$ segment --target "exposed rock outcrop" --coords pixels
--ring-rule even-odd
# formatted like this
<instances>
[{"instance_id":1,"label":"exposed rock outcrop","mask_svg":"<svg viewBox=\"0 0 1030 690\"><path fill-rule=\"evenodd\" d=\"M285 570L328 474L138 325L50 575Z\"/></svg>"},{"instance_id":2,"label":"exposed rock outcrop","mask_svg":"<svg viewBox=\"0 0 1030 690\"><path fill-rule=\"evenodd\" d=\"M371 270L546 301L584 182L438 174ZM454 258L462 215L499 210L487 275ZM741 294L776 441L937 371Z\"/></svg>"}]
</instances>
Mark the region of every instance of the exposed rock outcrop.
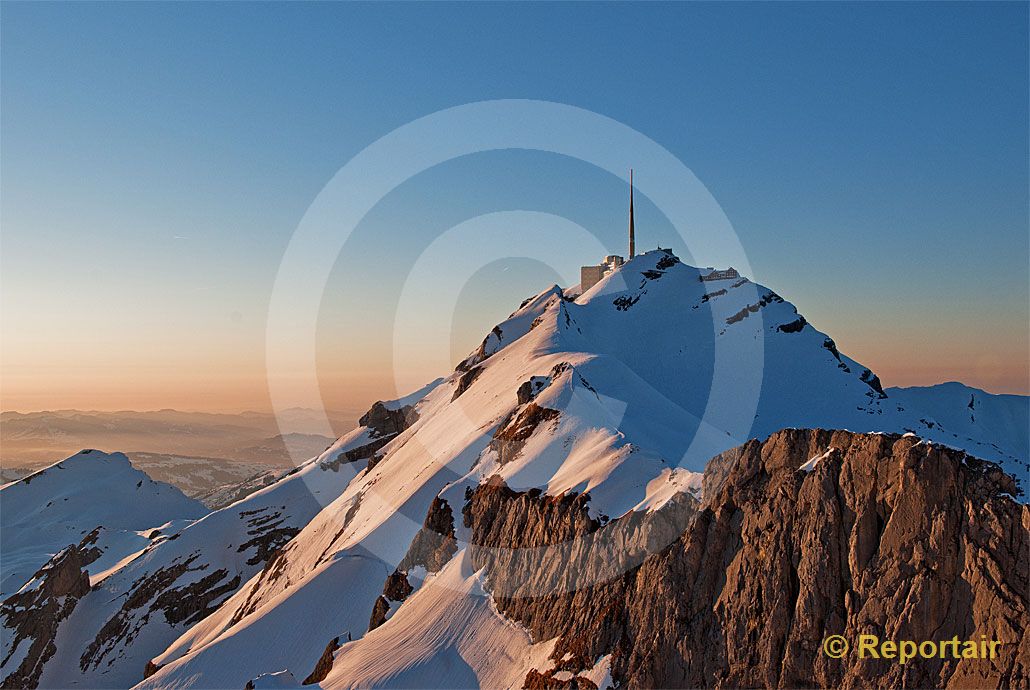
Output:
<instances>
[{"instance_id":1,"label":"exposed rock outcrop","mask_svg":"<svg viewBox=\"0 0 1030 690\"><path fill-rule=\"evenodd\" d=\"M359 420L359 425L369 427L372 431L373 437L384 437L397 435L406 429L417 420L418 414L411 405L405 405L395 409L388 408L382 401L377 401Z\"/></svg>"},{"instance_id":2,"label":"exposed rock outcrop","mask_svg":"<svg viewBox=\"0 0 1030 690\"><path fill-rule=\"evenodd\" d=\"M372 612L370 616L368 631L370 632L379 627L385 623L390 610L390 602L383 596L379 596L374 603Z\"/></svg>"},{"instance_id":3,"label":"exposed rock outcrop","mask_svg":"<svg viewBox=\"0 0 1030 690\"><path fill-rule=\"evenodd\" d=\"M1021 687L1030 682L1025 634L1030 622L1027 600L1030 511L1007 496L1016 492L1013 480L995 466L912 437L789 430L743 446L720 488L708 495L706 508L677 544L641 566L628 607L633 652L618 659L618 672L634 686L717 685L727 687ZM903 665L886 660L831 659L820 652L822 639L837 633L854 642L863 633L893 640L997 639L1006 650L996 659L912 660Z\"/></svg>"},{"instance_id":4,"label":"exposed rock outcrop","mask_svg":"<svg viewBox=\"0 0 1030 690\"><path fill-rule=\"evenodd\" d=\"M465 392L483 372L483 367L477 366L464 372L459 378L451 399L455 400Z\"/></svg>"},{"instance_id":5,"label":"exposed rock outcrop","mask_svg":"<svg viewBox=\"0 0 1030 690\"><path fill-rule=\"evenodd\" d=\"M76 546L69 546L51 558L33 577L28 586L5 600L0 607L0 613L6 633L12 635L8 651L1 664L6 667L16 654L24 654L16 668L4 678L0 685L4 688L33 688L37 686L44 665L57 651L55 640L61 622L69 616L80 598L90 591L89 575L84 570L87 560Z\"/></svg>"},{"instance_id":6,"label":"exposed rock outcrop","mask_svg":"<svg viewBox=\"0 0 1030 690\"><path fill-rule=\"evenodd\" d=\"M860 377L860 379L864 382L882 399L888 398L877 375L875 375L870 369L864 369Z\"/></svg>"},{"instance_id":7,"label":"exposed rock outcrop","mask_svg":"<svg viewBox=\"0 0 1030 690\"><path fill-rule=\"evenodd\" d=\"M104 529L102 526L98 526L82 538L77 548L82 559L82 566L85 567L99 559L103 554L103 549L96 545Z\"/></svg>"},{"instance_id":8,"label":"exposed rock outcrop","mask_svg":"<svg viewBox=\"0 0 1030 690\"><path fill-rule=\"evenodd\" d=\"M318 683L326 678L332 669L334 654L340 646L338 637L334 637L327 645L311 674L308 675L302 682L303 685L312 685Z\"/></svg>"},{"instance_id":9,"label":"exposed rock outcrop","mask_svg":"<svg viewBox=\"0 0 1030 690\"><path fill-rule=\"evenodd\" d=\"M438 497L433 499L422 527L416 535L406 555L397 568L405 571L417 565L424 566L428 572L437 572L447 563L457 550L452 509L446 501Z\"/></svg>"},{"instance_id":10,"label":"exposed rock outcrop","mask_svg":"<svg viewBox=\"0 0 1030 690\"><path fill-rule=\"evenodd\" d=\"M661 257L656 264L656 268L659 270L664 271L675 265L680 263L680 259L673 254L672 254L671 250L667 250L664 256Z\"/></svg>"},{"instance_id":11,"label":"exposed rock outcrop","mask_svg":"<svg viewBox=\"0 0 1030 690\"><path fill-rule=\"evenodd\" d=\"M1015 482L994 465L912 437L817 430L783 430L763 442L753 441L714 458L705 474L702 504L666 521L681 532L663 547L655 513L601 524L587 515L584 498L513 492L495 481L470 493L464 512L476 567L483 567L498 610L526 626L537 640L559 637L552 660L574 676L611 652L613 678L626 687L1026 687L1030 681L1028 588L1030 508L1013 500ZM823 639L838 633L854 643L862 633L888 640L999 640L1002 645L996 659L912 659L903 665L887 659L829 658L820 651ZM642 559L604 567L611 554L635 550ZM551 677L546 670L525 680L544 688Z\"/></svg>"},{"instance_id":12,"label":"exposed rock outcrop","mask_svg":"<svg viewBox=\"0 0 1030 690\"><path fill-rule=\"evenodd\" d=\"M371 614L368 631L371 631L384 623L391 609L391 602L403 602L414 590L407 578L407 572L418 565L425 568L427 572L438 572L457 551L453 513L446 500L436 497L431 504L423 524L410 545L408 551L396 569L385 581L382 595L377 598Z\"/></svg>"},{"instance_id":13,"label":"exposed rock outcrop","mask_svg":"<svg viewBox=\"0 0 1030 690\"><path fill-rule=\"evenodd\" d=\"M560 362L553 366L548 375L544 376L533 376L528 380L524 381L519 387L516 392L517 405L521 406L533 401L540 393L561 377L565 373L573 370L572 365L567 362Z\"/></svg>"},{"instance_id":14,"label":"exposed rock outcrop","mask_svg":"<svg viewBox=\"0 0 1030 690\"><path fill-rule=\"evenodd\" d=\"M839 351L836 346L835 342L827 336L824 340L823 347L831 352L831 353L838 362L837 367L846 373L850 373L851 370L843 360Z\"/></svg>"},{"instance_id":15,"label":"exposed rock outcrop","mask_svg":"<svg viewBox=\"0 0 1030 690\"><path fill-rule=\"evenodd\" d=\"M367 443L345 451L329 461L323 461L320 467L337 472L342 464L367 460L370 468L379 462L377 452L395 438L396 434L392 434L387 436L376 438Z\"/></svg>"},{"instance_id":16,"label":"exposed rock outcrop","mask_svg":"<svg viewBox=\"0 0 1030 690\"><path fill-rule=\"evenodd\" d=\"M523 405L533 400L541 389L546 384L537 377L533 378L522 383L517 390L516 395L518 404Z\"/></svg>"},{"instance_id":17,"label":"exposed rock outcrop","mask_svg":"<svg viewBox=\"0 0 1030 690\"><path fill-rule=\"evenodd\" d=\"M366 466L369 470L376 465L381 458L377 453L418 419L418 414L410 404L394 409L389 408L381 401L377 401L359 420L359 424L369 428L369 441L339 454L331 460L321 462L321 468L338 471L341 465L366 460Z\"/></svg>"},{"instance_id":18,"label":"exposed rock outcrop","mask_svg":"<svg viewBox=\"0 0 1030 690\"><path fill-rule=\"evenodd\" d=\"M597 685L587 678L575 675L569 678L557 678L561 671L553 670L541 673L535 669L531 669L526 678L523 685L523 690L598 690Z\"/></svg>"},{"instance_id":19,"label":"exposed rock outcrop","mask_svg":"<svg viewBox=\"0 0 1030 690\"><path fill-rule=\"evenodd\" d=\"M512 461L518 457L529 438L541 424L557 420L560 414L557 410L542 407L534 402L531 402L519 411L515 413L498 428L491 441L490 446L497 452L499 464L503 465Z\"/></svg>"},{"instance_id":20,"label":"exposed rock outcrop","mask_svg":"<svg viewBox=\"0 0 1030 690\"><path fill-rule=\"evenodd\" d=\"M283 513L275 510L270 507L266 507L249 513L240 513L241 517L247 517L247 526L251 528L247 532L249 539L237 548L237 552L242 553L252 548L256 548L255 553L246 561L250 565L256 565L270 559L272 555L299 532L297 528L285 524Z\"/></svg>"},{"instance_id":21,"label":"exposed rock outcrop","mask_svg":"<svg viewBox=\"0 0 1030 690\"><path fill-rule=\"evenodd\" d=\"M626 311L639 301L641 296L640 294L632 296L620 296L614 299L612 303L618 311Z\"/></svg>"},{"instance_id":22,"label":"exposed rock outcrop","mask_svg":"<svg viewBox=\"0 0 1030 690\"><path fill-rule=\"evenodd\" d=\"M525 625L537 640L559 637L553 653L555 667L525 681L538 687L550 687L555 672L564 671L574 674L594 666L594 660L618 644L622 629L611 623L623 620L622 611L631 574L646 557L674 541L687 525L698 504L688 493L679 494L659 512L633 512L609 522L591 516L588 510L590 495L570 493L550 497L537 490L515 493L496 477L469 493L463 512L464 524L471 532L470 553L474 568L486 568L487 586L499 611Z\"/></svg>"},{"instance_id":23,"label":"exposed rock outcrop","mask_svg":"<svg viewBox=\"0 0 1030 690\"><path fill-rule=\"evenodd\" d=\"M466 372L478 364L484 361L492 354L491 350L491 346L501 341L504 336L503 331L499 325L495 325L490 334L486 337L475 351L457 365L455 371L462 372ZM528 304L534 298L527 298L519 308L520 310Z\"/></svg>"},{"instance_id":24,"label":"exposed rock outcrop","mask_svg":"<svg viewBox=\"0 0 1030 690\"><path fill-rule=\"evenodd\" d=\"M143 678L146 679L152 676L158 672L162 667L161 665L157 664L152 660L148 660L145 665L144 670Z\"/></svg>"},{"instance_id":25,"label":"exposed rock outcrop","mask_svg":"<svg viewBox=\"0 0 1030 690\"><path fill-rule=\"evenodd\" d=\"M150 610L163 610L166 620L174 625L181 623L192 624L211 614L224 596L233 593L241 585L241 577L238 572L233 578L220 585L228 576L228 570L220 569L185 587L167 590L158 596Z\"/></svg>"},{"instance_id":26,"label":"exposed rock outcrop","mask_svg":"<svg viewBox=\"0 0 1030 690\"><path fill-rule=\"evenodd\" d=\"M405 601L414 590L407 578L406 572L396 569L387 579L384 586L382 595L378 597L373 607L368 630L371 631L385 623L393 603L399 603Z\"/></svg>"},{"instance_id":27,"label":"exposed rock outcrop","mask_svg":"<svg viewBox=\"0 0 1030 690\"><path fill-rule=\"evenodd\" d=\"M730 325L743 320L753 313L757 313L761 309L770 304L777 303L781 303L784 301L780 296L770 291L761 297L757 303L748 305L726 319L726 324Z\"/></svg>"},{"instance_id":28,"label":"exposed rock outcrop","mask_svg":"<svg viewBox=\"0 0 1030 690\"><path fill-rule=\"evenodd\" d=\"M199 556L195 554L187 559L159 569L136 582L120 608L101 628L97 635L85 649L79 660L80 668L84 670L91 667L97 668L109 653L113 652L120 642L133 640L144 623L135 613L147 607L145 616L160 609L155 601L160 595L173 591L172 587L177 580L191 570L204 570L207 566L190 567ZM175 602L175 595L163 599L164 603ZM147 605L155 602L153 606Z\"/></svg>"},{"instance_id":29,"label":"exposed rock outcrop","mask_svg":"<svg viewBox=\"0 0 1030 690\"><path fill-rule=\"evenodd\" d=\"M807 321L804 316L799 315L798 318L790 322L777 326L777 331L787 333L797 333L802 331L807 324Z\"/></svg>"}]
</instances>

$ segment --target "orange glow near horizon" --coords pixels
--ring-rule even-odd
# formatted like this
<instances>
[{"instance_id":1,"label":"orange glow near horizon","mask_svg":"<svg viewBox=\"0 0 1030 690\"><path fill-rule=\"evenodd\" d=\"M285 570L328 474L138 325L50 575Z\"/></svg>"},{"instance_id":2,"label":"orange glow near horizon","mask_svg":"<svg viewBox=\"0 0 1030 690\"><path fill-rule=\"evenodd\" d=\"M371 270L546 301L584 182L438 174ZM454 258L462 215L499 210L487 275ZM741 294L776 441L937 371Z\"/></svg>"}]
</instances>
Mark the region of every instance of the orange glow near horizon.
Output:
<instances>
[{"instance_id":1,"label":"orange glow near horizon","mask_svg":"<svg viewBox=\"0 0 1030 690\"><path fill-rule=\"evenodd\" d=\"M101 312L84 308L56 321L44 309L5 309L0 366L0 409L24 412L61 409L100 410L271 411L264 351L266 333L263 315L257 308L242 315L189 301L158 309L149 304L129 303ZM788 284L783 294L797 304L812 326L834 338L839 350L876 372L885 387L930 385L954 380L990 393L1030 394L1030 338L1023 320L1012 317L1003 304L961 308L925 298L891 304L854 290L823 294ZM348 296L346 301L327 304L320 317L317 336L317 365L324 409L356 418L375 400L399 397L412 391L396 389L393 358L395 329L403 329L387 305L369 306L374 296L349 285L336 287L332 294ZM471 280L448 313L433 317L450 319L449 343L424 342L423 351L446 352L452 366L479 345L485 334L517 306L520 300L558 278L540 266L518 264L515 270L484 270ZM404 363L426 382L451 373L428 359ZM58 298L52 294L35 294L35 302L56 310ZM793 276L772 276L769 284L789 283ZM298 396L289 406L314 406ZM424 339L426 334L401 331L400 335Z\"/></svg>"},{"instance_id":2,"label":"orange glow near horizon","mask_svg":"<svg viewBox=\"0 0 1030 690\"><path fill-rule=\"evenodd\" d=\"M96 410L148 410L169 408L193 411L231 412L272 410L261 353L200 353L167 358L157 365L145 355L154 349L108 348L92 354L80 349L73 361L53 359L42 365L25 351L16 356L8 346L4 353L0 407L4 411L31 411L65 409ZM1015 338L997 342L989 349L976 346L974 335L946 340L927 336L926 345L913 340L919 333L896 333L897 343L872 336L852 338L851 348L846 339L835 338L841 350L878 373L885 387L928 385L954 380L993 393L1028 394L1030 371L1026 349ZM373 401L402 395L409 391L396 391L389 358L381 354L390 347L379 337L332 353L332 361L322 355L319 365L325 409L351 414L362 412ZM475 337L467 343L456 342L451 350L455 353L469 351L479 343ZM425 381L448 373L426 370Z\"/></svg>"}]
</instances>

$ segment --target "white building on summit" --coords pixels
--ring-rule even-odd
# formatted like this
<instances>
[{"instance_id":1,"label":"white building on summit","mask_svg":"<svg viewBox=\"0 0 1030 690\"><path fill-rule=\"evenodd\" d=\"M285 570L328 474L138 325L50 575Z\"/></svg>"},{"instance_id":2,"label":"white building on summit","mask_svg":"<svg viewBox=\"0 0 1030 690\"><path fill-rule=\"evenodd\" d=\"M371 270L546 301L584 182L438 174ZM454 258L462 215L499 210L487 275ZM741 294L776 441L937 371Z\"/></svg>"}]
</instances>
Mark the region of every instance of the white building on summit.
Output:
<instances>
[{"instance_id":1,"label":"white building on summit","mask_svg":"<svg viewBox=\"0 0 1030 690\"><path fill-rule=\"evenodd\" d=\"M584 292L592 287L607 275L623 264L624 260L622 256L614 255L610 255L605 257L604 261L597 265L587 266L581 267L581 290Z\"/></svg>"},{"instance_id":2,"label":"white building on summit","mask_svg":"<svg viewBox=\"0 0 1030 690\"><path fill-rule=\"evenodd\" d=\"M600 264L581 267L581 281L580 286L581 292L586 292L604 277L624 264L624 257L617 255L607 255ZM630 173L629 237L629 258L632 259L635 255L635 236L633 194L633 172L631 168Z\"/></svg>"}]
</instances>

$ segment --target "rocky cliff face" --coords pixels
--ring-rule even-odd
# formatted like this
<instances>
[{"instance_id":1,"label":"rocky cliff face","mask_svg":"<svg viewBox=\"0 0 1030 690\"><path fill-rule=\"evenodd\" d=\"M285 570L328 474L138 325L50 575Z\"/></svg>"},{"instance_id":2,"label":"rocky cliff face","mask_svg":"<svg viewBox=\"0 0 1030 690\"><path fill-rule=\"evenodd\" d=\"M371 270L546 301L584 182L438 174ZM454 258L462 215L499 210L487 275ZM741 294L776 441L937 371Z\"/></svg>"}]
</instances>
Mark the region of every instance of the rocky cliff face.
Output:
<instances>
[{"instance_id":1,"label":"rocky cliff face","mask_svg":"<svg viewBox=\"0 0 1030 690\"><path fill-rule=\"evenodd\" d=\"M464 511L477 567L484 567L498 610L529 628L536 639L559 638L552 656L553 666L526 679L531 686L554 687L556 675L569 685L601 655L612 654L612 678L627 687L1026 687L1030 680L1028 585L1030 508L1013 500L1014 482L994 465L912 437L816 430L785 430L718 456L708 467L701 504L687 497L656 514L633 514L605 525L588 518L585 496L556 499L487 484L470 493ZM838 633L854 643L862 633L888 640L999 640L1002 644L995 659L913 659L902 665L888 659L829 658L821 651L824 638Z\"/></svg>"},{"instance_id":2,"label":"rocky cliff face","mask_svg":"<svg viewBox=\"0 0 1030 690\"><path fill-rule=\"evenodd\" d=\"M90 591L89 578L84 569L89 561L89 556L72 544L57 554L37 572L25 588L5 600L0 608L0 614L6 634L12 634L10 649L2 665L13 667L13 671L5 677L0 685L5 688L35 688L44 665L57 651L55 640L60 623L68 616L82 596Z\"/></svg>"},{"instance_id":3,"label":"rocky cliff face","mask_svg":"<svg viewBox=\"0 0 1030 690\"><path fill-rule=\"evenodd\" d=\"M455 372L403 398L375 404L354 431L271 486L183 528L169 528L136 556L99 579L61 625L58 649L38 679L42 687L131 687L150 674L138 688L263 686L292 677L340 690L356 687L562 687L621 686L1018 685L1025 682L1027 664L1008 647L996 663L958 660L906 664L830 660L819 653L825 636L875 630L887 638L993 635L1015 646L1026 626L1026 515L1008 496L1016 490L996 468L909 438L779 429L825 427L912 432L1006 464L1025 481L1027 399L970 390L888 390L773 291L745 279L683 265L663 251L635 257L578 298L553 287L530 299L491 332ZM20 652L0 665L0 678L20 661ZM770 439L726 451L742 438Z\"/></svg>"}]
</instances>

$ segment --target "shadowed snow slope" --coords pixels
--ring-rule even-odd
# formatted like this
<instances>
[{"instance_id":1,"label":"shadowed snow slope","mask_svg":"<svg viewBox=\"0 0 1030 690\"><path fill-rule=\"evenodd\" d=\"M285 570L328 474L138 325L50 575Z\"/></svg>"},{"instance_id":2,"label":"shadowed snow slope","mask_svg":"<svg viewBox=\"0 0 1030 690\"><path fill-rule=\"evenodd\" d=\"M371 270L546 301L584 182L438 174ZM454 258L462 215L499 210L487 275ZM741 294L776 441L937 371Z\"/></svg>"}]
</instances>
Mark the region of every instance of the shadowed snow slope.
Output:
<instances>
[{"instance_id":1,"label":"shadowed snow slope","mask_svg":"<svg viewBox=\"0 0 1030 690\"><path fill-rule=\"evenodd\" d=\"M847 428L856 431L908 431L1000 463L1019 478L1026 477L1026 399L949 386L884 391L874 373L843 354L779 295L746 279L702 280L711 270L688 267L664 250L638 256L580 296L554 286L527 300L449 375L400 400L373 405L357 428L311 462L254 495L155 541L111 568L57 628L56 652L43 669L41 686L234 688L311 681L331 687L467 686L520 687L547 647L500 617L480 593L480 578L467 567L463 546L470 534L461 510L476 487L500 481L538 503L540 512L582 506L579 525L609 525L622 515L630 540L664 532L664 515L688 513L702 487L701 472L712 457L753 437L764 438L784 427ZM578 678L604 680L608 662L591 658Z\"/></svg>"},{"instance_id":2,"label":"shadowed snow slope","mask_svg":"<svg viewBox=\"0 0 1030 690\"><path fill-rule=\"evenodd\" d=\"M352 465L333 462L341 455L366 443L369 429L359 427L290 475L232 505L211 513L187 526L166 525L120 563L114 564L78 603L58 629L55 642L58 652L46 662L40 682L40 687L129 687L141 680L146 664L192 625L201 620L254 573L260 571L266 560L322 508L322 496L337 496L354 475ZM0 675L7 676L12 670L10 661L0 666ZM90 481L84 476L81 482L89 487ZM149 519L142 524L157 528ZM7 512L5 489L5 527ZM110 521L120 525L119 517Z\"/></svg>"},{"instance_id":3,"label":"shadowed snow slope","mask_svg":"<svg viewBox=\"0 0 1030 690\"><path fill-rule=\"evenodd\" d=\"M124 454L85 450L62 461L0 488L3 519L0 525L2 592L4 597L16 591L57 552L70 545L76 545L98 526L104 527L95 545L105 552L104 557L94 562L90 569L94 573L147 544L148 540L136 532L158 527L172 520L187 520L201 518L207 511L203 505L187 497L171 485L153 481L146 474L132 466Z\"/></svg>"},{"instance_id":4,"label":"shadowed snow slope","mask_svg":"<svg viewBox=\"0 0 1030 690\"><path fill-rule=\"evenodd\" d=\"M763 438L783 427L832 427L864 431L903 431L911 427L924 437L1000 462L1019 476L1026 463L1026 426L1015 425L1026 398L1000 400L975 391L981 413L967 422L952 400L904 392L905 405L895 401L871 371L846 356L775 292L744 279L701 280L709 271L686 266L665 251L635 257L584 294L575 296L555 286L527 300L446 378L429 387L416 403L410 425L384 442L371 458L353 461L353 481L248 582L153 661L159 670L139 687L242 687L249 679L286 669L297 679L320 675L338 643L337 662L352 671L333 671L321 680L331 686L420 684L521 684L524 668L484 669L444 632L425 646L409 644L425 603L441 595L418 589L422 578L462 590L472 586L451 559L467 535L460 516L467 492L497 475L515 491L538 490L547 495L588 491L590 515L602 521L634 511L654 511L680 492L699 492L700 472L711 457L752 437ZM450 600L437 604L459 617L480 621L476 602ZM393 585L418 590L407 600L384 580L398 568L409 577ZM409 653L387 653L404 646Z\"/></svg>"},{"instance_id":5,"label":"shadowed snow slope","mask_svg":"<svg viewBox=\"0 0 1030 690\"><path fill-rule=\"evenodd\" d=\"M1027 423L1030 418L1030 397L1014 395L995 395L955 382L924 387L890 388L886 391L897 415L910 421L900 429L968 451L977 456L997 461L1010 473L1023 483L1024 491L1028 488L1030 465L1026 464L1030 453Z\"/></svg>"}]
</instances>

